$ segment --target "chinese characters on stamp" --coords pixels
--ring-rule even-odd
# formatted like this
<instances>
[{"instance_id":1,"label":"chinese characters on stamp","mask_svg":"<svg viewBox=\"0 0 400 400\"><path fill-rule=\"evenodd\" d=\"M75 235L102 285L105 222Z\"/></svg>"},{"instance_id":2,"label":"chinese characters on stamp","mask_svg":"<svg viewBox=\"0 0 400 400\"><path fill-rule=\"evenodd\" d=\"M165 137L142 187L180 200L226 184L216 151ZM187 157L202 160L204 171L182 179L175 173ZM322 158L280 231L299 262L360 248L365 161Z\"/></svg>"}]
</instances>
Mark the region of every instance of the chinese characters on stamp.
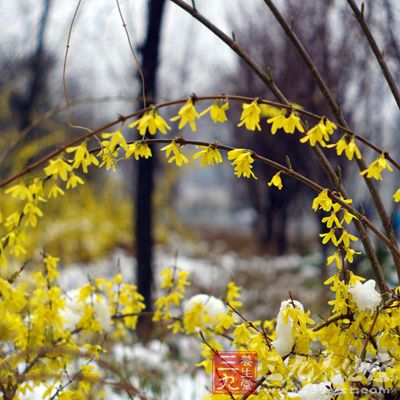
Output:
<instances>
[{"instance_id":1,"label":"chinese characters on stamp","mask_svg":"<svg viewBox=\"0 0 400 400\"><path fill-rule=\"evenodd\" d=\"M256 387L257 363L257 356L255 352L223 351L214 355L213 362L213 394L244 394L252 391Z\"/></svg>"}]
</instances>

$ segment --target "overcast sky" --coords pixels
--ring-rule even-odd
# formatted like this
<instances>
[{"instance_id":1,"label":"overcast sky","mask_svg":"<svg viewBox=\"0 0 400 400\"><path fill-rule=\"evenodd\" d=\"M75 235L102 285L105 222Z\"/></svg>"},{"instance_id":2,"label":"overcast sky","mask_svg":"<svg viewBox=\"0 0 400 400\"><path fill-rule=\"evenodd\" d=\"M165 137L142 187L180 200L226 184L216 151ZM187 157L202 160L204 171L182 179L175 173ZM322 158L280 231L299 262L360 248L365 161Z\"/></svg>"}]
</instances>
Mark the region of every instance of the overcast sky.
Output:
<instances>
[{"instance_id":1,"label":"overcast sky","mask_svg":"<svg viewBox=\"0 0 400 400\"><path fill-rule=\"evenodd\" d=\"M68 83L80 87L80 97L103 96L137 96L137 90L133 82L135 67L114 0L83 0L73 32L68 63ZM162 66L160 76L163 83L161 97L165 99L173 97L185 96L193 92L205 93L210 90L210 81L216 70L231 70L237 59L230 49L205 28L178 7L167 1L162 34ZM0 50L3 54L12 54L18 57L34 49L43 4L41 0L0 0L1 41ZM53 0L50 13L50 19L46 34L46 46L57 60L52 79L52 89L55 96L62 93L62 65L69 26L78 0ZM134 45L142 43L145 26L145 0L120 0ZM197 8L230 34L226 21L226 6L233 10L238 4L240 0L196 0ZM113 112L122 107L127 107L119 103L108 108ZM185 78L183 83L181 77L182 73Z\"/></svg>"}]
</instances>

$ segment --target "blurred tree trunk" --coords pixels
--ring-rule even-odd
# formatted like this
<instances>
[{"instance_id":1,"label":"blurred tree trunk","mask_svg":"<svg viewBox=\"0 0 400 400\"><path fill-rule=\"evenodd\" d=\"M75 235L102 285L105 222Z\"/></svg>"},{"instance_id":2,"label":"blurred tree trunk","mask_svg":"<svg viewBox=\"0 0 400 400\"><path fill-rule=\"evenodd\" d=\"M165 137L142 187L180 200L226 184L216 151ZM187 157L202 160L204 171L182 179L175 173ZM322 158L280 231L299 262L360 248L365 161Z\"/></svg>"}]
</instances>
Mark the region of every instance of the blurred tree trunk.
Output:
<instances>
[{"instance_id":1,"label":"blurred tree trunk","mask_svg":"<svg viewBox=\"0 0 400 400\"><path fill-rule=\"evenodd\" d=\"M152 203L152 197L154 186L154 175L156 160L154 151L152 157L148 159L140 158L138 162L136 196L136 215L135 228L138 290L144 296L147 311L152 311L153 258L153 227L152 218L153 214ZM165 4L165 0L149 0L148 7L148 18L147 31L144 43L141 50L142 58L142 68L145 81L145 95L147 100L147 105L156 102L157 90L156 80L160 45L160 38L162 19ZM148 318L139 319L139 333L143 338L147 337L151 327L151 320ZM145 105L142 100L141 108Z\"/></svg>"},{"instance_id":2,"label":"blurred tree trunk","mask_svg":"<svg viewBox=\"0 0 400 400\"><path fill-rule=\"evenodd\" d=\"M31 78L27 89L26 96L22 99L20 99L19 109L21 116L20 129L22 130L31 124L33 114L37 100L45 89L45 85L47 69L46 69L44 64L46 63L44 41L46 28L48 23L51 0L43 0L43 9L39 25L36 48L34 53L30 62L30 76Z\"/></svg>"}]
</instances>

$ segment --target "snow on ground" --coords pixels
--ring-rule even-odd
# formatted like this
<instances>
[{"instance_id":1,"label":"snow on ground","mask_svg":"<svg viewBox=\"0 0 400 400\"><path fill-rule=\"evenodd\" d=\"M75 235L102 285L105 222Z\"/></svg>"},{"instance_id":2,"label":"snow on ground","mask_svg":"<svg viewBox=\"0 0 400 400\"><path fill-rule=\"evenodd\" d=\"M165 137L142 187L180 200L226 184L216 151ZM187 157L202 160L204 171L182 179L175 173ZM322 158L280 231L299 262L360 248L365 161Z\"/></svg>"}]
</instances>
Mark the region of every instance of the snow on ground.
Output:
<instances>
[{"instance_id":1,"label":"snow on ground","mask_svg":"<svg viewBox=\"0 0 400 400\"><path fill-rule=\"evenodd\" d=\"M190 272L192 284L188 297L201 293L208 293L218 297L224 296L226 286L231 279L243 287L243 297L246 315L251 318L270 319L276 317L281 301L287 298L289 292L307 307L318 302L321 284L316 285L319 280L321 257L317 254L304 257L295 254L280 257L264 256L240 256L231 251L212 254L205 243L197 242L197 253L206 254L208 259L195 257L191 249L180 245L180 252L177 257L175 252L161 247L157 249L155 257L156 272L155 285L159 288L159 272L163 269L176 265L180 268ZM160 380L159 387L146 386L145 393L151 398L196 400L201 399L207 394L211 383L209 377L205 375L202 369L194 366L199 360L199 344L192 338L182 337L178 339L174 336L172 344L167 345L156 339L145 345L141 343L115 344L112 350L112 354L116 361L121 363L132 372L132 376L145 376L147 371L153 379ZM60 285L66 291L70 291L87 282L88 278L104 277L109 278L120 272L127 281L134 281L135 259L119 249L108 258L89 264L77 264L69 266L61 270ZM125 399L124 396L113 393L108 389L107 398L113 400ZM143 383L137 378L132 378L132 383L140 387ZM179 357L170 356L174 351ZM41 398L33 396L32 399Z\"/></svg>"}]
</instances>

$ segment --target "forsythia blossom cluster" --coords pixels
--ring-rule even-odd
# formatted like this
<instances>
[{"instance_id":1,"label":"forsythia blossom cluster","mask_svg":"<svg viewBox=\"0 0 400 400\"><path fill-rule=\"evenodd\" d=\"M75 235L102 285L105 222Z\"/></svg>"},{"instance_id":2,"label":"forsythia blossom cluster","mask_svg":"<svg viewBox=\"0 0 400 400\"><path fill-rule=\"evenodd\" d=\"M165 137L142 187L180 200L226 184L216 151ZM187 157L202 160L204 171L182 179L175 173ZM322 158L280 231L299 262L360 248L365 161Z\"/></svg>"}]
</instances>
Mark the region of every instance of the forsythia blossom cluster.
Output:
<instances>
[{"instance_id":1,"label":"forsythia blossom cluster","mask_svg":"<svg viewBox=\"0 0 400 400\"><path fill-rule=\"evenodd\" d=\"M254 159L250 150L242 149L236 149L228 152L228 160L231 160L234 167L236 177L240 177L243 176L247 178L254 177L252 178L257 179L257 178L252 170L253 166Z\"/></svg>"},{"instance_id":2,"label":"forsythia blossom cluster","mask_svg":"<svg viewBox=\"0 0 400 400\"><path fill-rule=\"evenodd\" d=\"M351 272L342 275L345 263L352 264L358 251L352 246L359 240L351 231L350 224L359 214L348 210L353 201L324 188L315 198L312 205L313 211L324 211L322 222L327 229L321 236L323 245L332 244L335 250L327 259L327 265L336 264L338 271L325 282L333 293L328 317L319 321L297 301L292 299L282 302L276 320L246 320L240 295L241 288L232 282L228 283L224 300L207 294L187 295L189 273L175 267L161 272L161 296L156 300L153 320L165 322L173 334L181 333L194 336L202 343L202 360L197 364L210 374L214 353L224 350L249 350L257 353L262 384L249 398L254 400L288 398L356 399L353 388L390 389L397 394L397 378L400 374L400 347L398 338L400 327L400 292L395 288L386 297L377 292L375 280L367 281ZM45 253L40 265L33 266L30 273L23 271L28 254L26 247L27 229L35 228L44 215L45 203L86 182L81 176L94 167L114 170L120 159L152 157L152 148L146 135L167 134L172 128L153 106L128 126L137 130L142 140L127 141L121 128L113 132L104 132L98 139L100 149L89 150L87 141L71 147L48 161L41 174L18 182L4 191L12 199L13 209L0 219L4 235L0 242L0 349L0 391L17 400L39 382L38 377L47 376L45 398L55 396L61 399L102 398L98 383L105 379L96 361L106 349L91 343L100 337L120 339L136 327L138 318L144 307L143 299L135 286L124 282L120 273L109 281L98 277L77 290L64 293L58 283L58 258ZM324 117L307 132L297 110L286 111L262 104L255 100L242 106L239 126L251 131L261 131L261 118L267 116L273 136L280 129L289 134L302 133L301 142L316 146L335 148L338 155L345 154L349 160L362 158L353 136L346 132L335 144L327 144L338 127ZM215 124L227 122L228 100L217 101L200 113L196 109L195 100L191 98L179 110L177 115L171 119L181 130L188 124L193 132L197 129L196 122L207 113ZM253 169L255 159L260 159L251 150L238 148L227 152L236 177L256 178ZM190 161L182 151L185 140L168 138L163 150L169 162L181 167ZM193 156L203 166L223 163L220 149L226 148L215 143L201 146ZM381 181L383 170L393 170L384 152L361 175ZM79 379L72 385L65 371L78 358L86 359L79 369ZM282 189L282 171L278 171L267 185ZM396 202L400 202L400 189L392 196ZM24 279L26 273L34 283ZM11 268L15 265L24 265L19 269Z\"/></svg>"}]
</instances>

